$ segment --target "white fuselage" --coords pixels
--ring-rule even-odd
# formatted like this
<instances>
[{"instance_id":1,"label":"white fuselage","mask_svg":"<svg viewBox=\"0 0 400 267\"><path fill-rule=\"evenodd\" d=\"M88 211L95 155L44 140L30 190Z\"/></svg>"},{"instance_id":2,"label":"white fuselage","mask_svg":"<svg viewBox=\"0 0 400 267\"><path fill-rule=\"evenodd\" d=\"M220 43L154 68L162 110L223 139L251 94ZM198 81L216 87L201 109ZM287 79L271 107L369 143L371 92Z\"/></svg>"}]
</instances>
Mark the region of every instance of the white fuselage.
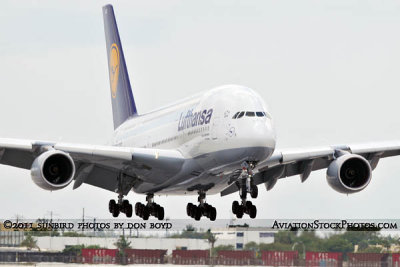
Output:
<instances>
[{"instance_id":1,"label":"white fuselage","mask_svg":"<svg viewBox=\"0 0 400 267\"><path fill-rule=\"evenodd\" d=\"M275 133L271 117L266 105L260 96L252 90L243 86L227 85L209 90L203 94L186 99L161 109L129 119L116 129L112 142L116 146L167 149L176 149L189 161L180 174L158 184L145 184L133 189L138 193L148 191L150 186L160 193L185 194L203 189L209 193L218 193L225 187L233 172L241 168L240 164L246 161L260 162L270 157L275 148Z\"/></svg>"}]
</instances>

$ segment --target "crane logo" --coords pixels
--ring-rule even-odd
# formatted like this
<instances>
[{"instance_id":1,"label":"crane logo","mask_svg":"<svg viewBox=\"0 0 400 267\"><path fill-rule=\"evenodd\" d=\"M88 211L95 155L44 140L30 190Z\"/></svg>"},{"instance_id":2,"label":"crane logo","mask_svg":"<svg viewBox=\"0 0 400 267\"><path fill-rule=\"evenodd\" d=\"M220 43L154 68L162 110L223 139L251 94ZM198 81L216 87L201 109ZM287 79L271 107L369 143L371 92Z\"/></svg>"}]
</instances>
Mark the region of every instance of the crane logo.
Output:
<instances>
[{"instance_id":1,"label":"crane logo","mask_svg":"<svg viewBox=\"0 0 400 267\"><path fill-rule=\"evenodd\" d=\"M117 89L119 74L120 56L118 47L114 42L111 46L110 51L110 58L109 62L110 66L109 65L110 75L110 84L111 88L112 98L116 98Z\"/></svg>"}]
</instances>

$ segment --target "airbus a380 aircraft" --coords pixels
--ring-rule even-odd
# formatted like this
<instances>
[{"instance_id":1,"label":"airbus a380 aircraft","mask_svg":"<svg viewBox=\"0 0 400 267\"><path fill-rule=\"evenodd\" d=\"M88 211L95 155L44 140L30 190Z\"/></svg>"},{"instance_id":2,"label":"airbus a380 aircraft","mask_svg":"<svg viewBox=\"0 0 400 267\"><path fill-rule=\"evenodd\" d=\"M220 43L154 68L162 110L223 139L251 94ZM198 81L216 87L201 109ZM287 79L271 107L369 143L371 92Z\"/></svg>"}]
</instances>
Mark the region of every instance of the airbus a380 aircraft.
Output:
<instances>
[{"instance_id":1,"label":"airbus a380 aircraft","mask_svg":"<svg viewBox=\"0 0 400 267\"><path fill-rule=\"evenodd\" d=\"M327 168L327 180L329 185L338 192L349 194L361 191L370 183L372 170L377 166L379 159L400 154L400 142L390 142L382 144L346 145L288 150L275 150L276 139L272 118L264 102L256 92L243 86L225 85L146 114L138 114L133 96L112 5L103 6L103 11L109 69L113 118L115 131L110 146L86 145L41 141L6 139L0 139L0 163L30 170L33 181L44 190L56 190L64 188L74 181L74 189L85 183L118 193L118 201L110 200L109 210L115 218L122 212L131 218L134 208L124 197L131 191L146 195L146 204L136 203L135 208L136 215L146 220L153 215L161 221L164 217L164 208L154 202L154 195L198 195L198 204L188 203L187 214L197 220L203 216L216 220L216 209L205 202L206 194L219 194L223 196L239 191L240 201L232 202L232 211L239 219L246 213L252 218L256 218L257 208L247 199L248 193L253 199L258 196L258 184L265 184L267 190L271 190L279 179L299 174L303 183L312 171Z\"/></svg>"}]
</instances>

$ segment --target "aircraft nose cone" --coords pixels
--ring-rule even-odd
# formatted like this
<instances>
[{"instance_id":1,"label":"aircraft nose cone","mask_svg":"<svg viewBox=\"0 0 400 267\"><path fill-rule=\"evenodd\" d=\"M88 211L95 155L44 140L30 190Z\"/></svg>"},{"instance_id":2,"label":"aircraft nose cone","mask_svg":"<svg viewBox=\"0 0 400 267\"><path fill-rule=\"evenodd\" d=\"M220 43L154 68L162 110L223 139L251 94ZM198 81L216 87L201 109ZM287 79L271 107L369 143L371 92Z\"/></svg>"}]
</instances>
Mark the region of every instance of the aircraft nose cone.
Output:
<instances>
[{"instance_id":1,"label":"aircraft nose cone","mask_svg":"<svg viewBox=\"0 0 400 267\"><path fill-rule=\"evenodd\" d=\"M271 120L263 119L265 120L255 120L243 121L243 124L241 125L240 138L242 146L249 147L257 147L268 148L274 150L276 142L275 131Z\"/></svg>"},{"instance_id":2,"label":"aircraft nose cone","mask_svg":"<svg viewBox=\"0 0 400 267\"><path fill-rule=\"evenodd\" d=\"M258 121L254 123L252 139L254 140L254 145L265 147L267 147L274 148L276 143L275 138L275 132L271 120L264 120L262 121Z\"/></svg>"}]
</instances>

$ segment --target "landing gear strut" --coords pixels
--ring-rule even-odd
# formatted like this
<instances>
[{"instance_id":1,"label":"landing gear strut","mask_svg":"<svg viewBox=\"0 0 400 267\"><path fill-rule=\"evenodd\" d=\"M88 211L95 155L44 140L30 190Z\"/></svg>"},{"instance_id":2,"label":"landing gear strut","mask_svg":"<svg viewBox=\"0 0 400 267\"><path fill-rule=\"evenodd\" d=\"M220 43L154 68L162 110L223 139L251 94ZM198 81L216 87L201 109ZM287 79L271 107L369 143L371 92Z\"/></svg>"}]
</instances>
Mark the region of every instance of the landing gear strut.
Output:
<instances>
[{"instance_id":1,"label":"landing gear strut","mask_svg":"<svg viewBox=\"0 0 400 267\"><path fill-rule=\"evenodd\" d=\"M158 204L154 202L154 195L149 193L146 197L147 204L145 205L139 202L138 201L135 205L135 214L145 220L148 220L150 216L154 216L155 217L159 219L157 220L163 220L164 218L164 208Z\"/></svg>"},{"instance_id":2,"label":"landing gear strut","mask_svg":"<svg viewBox=\"0 0 400 267\"><path fill-rule=\"evenodd\" d=\"M245 162L242 166L243 167L242 178L236 182L239 188L239 194L241 199L241 203L235 200L232 204L232 211L238 218L242 218L244 213L249 214L250 218L255 218L257 214L257 209L255 205L253 205L251 201L247 201L247 193L250 193L251 198L257 198L258 194L258 190L257 186L253 182L253 177L252 169L254 168L254 164Z\"/></svg>"},{"instance_id":3,"label":"landing gear strut","mask_svg":"<svg viewBox=\"0 0 400 267\"><path fill-rule=\"evenodd\" d=\"M118 198L118 202L117 202L113 199L109 201L109 211L113 216L114 217L118 217L120 213L125 213L128 218L132 217L132 213L133 209L132 205L130 204L128 200L123 200L123 195L121 194L119 194Z\"/></svg>"},{"instance_id":4,"label":"landing gear strut","mask_svg":"<svg viewBox=\"0 0 400 267\"><path fill-rule=\"evenodd\" d=\"M203 216L204 216L208 217L211 221L215 221L217 213L216 208L206 203L205 204L205 200L206 194L203 192L199 192L199 196L198 199L199 205L197 206L192 203L188 203L186 208L187 214L188 216L193 218L198 221Z\"/></svg>"}]
</instances>

